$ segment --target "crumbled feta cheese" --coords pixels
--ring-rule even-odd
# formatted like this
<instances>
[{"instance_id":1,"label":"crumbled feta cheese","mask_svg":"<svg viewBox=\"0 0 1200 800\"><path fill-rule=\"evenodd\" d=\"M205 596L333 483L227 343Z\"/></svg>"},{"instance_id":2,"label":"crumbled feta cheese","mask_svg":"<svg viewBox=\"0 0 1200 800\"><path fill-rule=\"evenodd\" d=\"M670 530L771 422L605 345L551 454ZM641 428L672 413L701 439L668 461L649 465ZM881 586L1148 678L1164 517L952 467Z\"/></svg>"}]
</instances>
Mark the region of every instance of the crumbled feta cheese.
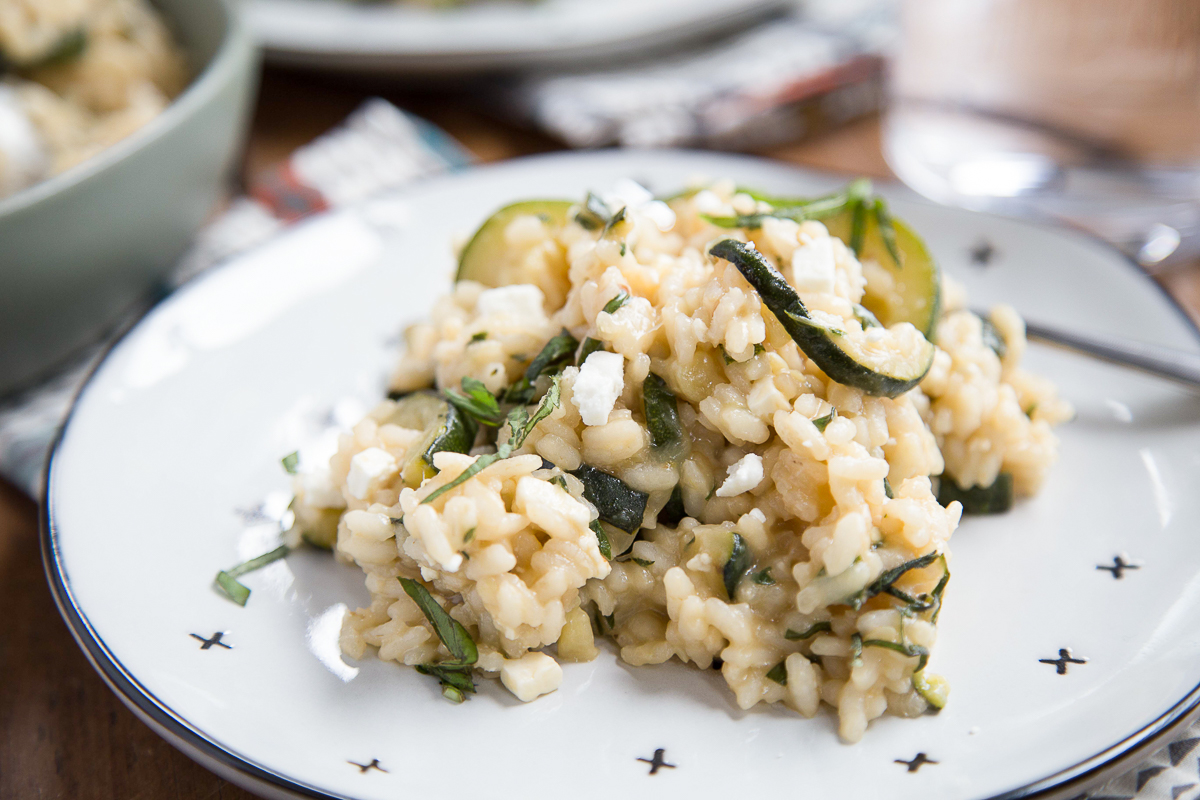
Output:
<instances>
[{"instance_id":1,"label":"crumbled feta cheese","mask_svg":"<svg viewBox=\"0 0 1200 800\"><path fill-rule=\"evenodd\" d=\"M315 508L341 508L345 506L345 501L338 487L334 485L329 468L322 468L309 472L303 473L298 477L305 505Z\"/></svg>"},{"instance_id":2,"label":"crumbled feta cheese","mask_svg":"<svg viewBox=\"0 0 1200 800\"><path fill-rule=\"evenodd\" d=\"M530 652L519 659L505 661L500 670L502 683L521 701L529 702L542 695L552 692L560 686L563 674L560 666L552 657L540 652Z\"/></svg>"},{"instance_id":3,"label":"crumbled feta cheese","mask_svg":"<svg viewBox=\"0 0 1200 800\"><path fill-rule=\"evenodd\" d=\"M696 194L693 198L693 203L694 207L698 213L713 216L722 216L728 213L729 207L712 191L708 189L704 189Z\"/></svg>"},{"instance_id":4,"label":"crumbled feta cheese","mask_svg":"<svg viewBox=\"0 0 1200 800\"><path fill-rule=\"evenodd\" d=\"M516 284L485 290L480 294L476 307L478 313L482 315L503 314L514 317L542 319L545 315L543 310L544 296L542 292L537 286L530 284Z\"/></svg>"},{"instance_id":5,"label":"crumbled feta cheese","mask_svg":"<svg viewBox=\"0 0 1200 800\"><path fill-rule=\"evenodd\" d=\"M792 271L792 284L798 291L830 293L834 291L835 283L835 258L831 238L827 236L814 239L800 246L793 252L791 261Z\"/></svg>"},{"instance_id":6,"label":"crumbled feta cheese","mask_svg":"<svg viewBox=\"0 0 1200 800\"><path fill-rule=\"evenodd\" d=\"M665 203L654 199L653 194L637 183L627 178L622 178L615 182L610 190L601 194L601 199L613 214L625 208L627 217L638 215L646 217L660 230L665 232L674 227L676 220L675 212Z\"/></svg>"},{"instance_id":7,"label":"crumbled feta cheese","mask_svg":"<svg viewBox=\"0 0 1200 800\"><path fill-rule=\"evenodd\" d=\"M750 491L760 484L764 476L763 464L761 456L750 452L728 469L727 477L715 494L719 497L731 497Z\"/></svg>"},{"instance_id":8,"label":"crumbled feta cheese","mask_svg":"<svg viewBox=\"0 0 1200 800\"><path fill-rule=\"evenodd\" d=\"M575 379L572 391L572 401L578 409L585 425L594 426L606 424L609 416L624 387L624 359L620 354L603 351L597 351L588 356Z\"/></svg>"},{"instance_id":9,"label":"crumbled feta cheese","mask_svg":"<svg viewBox=\"0 0 1200 800\"><path fill-rule=\"evenodd\" d=\"M49 160L39 134L25 112L17 93L12 87L0 85L0 198L34 184L44 176L49 166Z\"/></svg>"},{"instance_id":10,"label":"crumbled feta cheese","mask_svg":"<svg viewBox=\"0 0 1200 800\"><path fill-rule=\"evenodd\" d=\"M398 472L398 463L392 455L383 449L372 447L359 452L352 458L347 478L347 486L351 494L358 499L365 499L373 485Z\"/></svg>"},{"instance_id":11,"label":"crumbled feta cheese","mask_svg":"<svg viewBox=\"0 0 1200 800\"><path fill-rule=\"evenodd\" d=\"M697 572L706 572L713 571L714 563L710 555L702 552L690 559L685 565L687 569Z\"/></svg>"}]
</instances>

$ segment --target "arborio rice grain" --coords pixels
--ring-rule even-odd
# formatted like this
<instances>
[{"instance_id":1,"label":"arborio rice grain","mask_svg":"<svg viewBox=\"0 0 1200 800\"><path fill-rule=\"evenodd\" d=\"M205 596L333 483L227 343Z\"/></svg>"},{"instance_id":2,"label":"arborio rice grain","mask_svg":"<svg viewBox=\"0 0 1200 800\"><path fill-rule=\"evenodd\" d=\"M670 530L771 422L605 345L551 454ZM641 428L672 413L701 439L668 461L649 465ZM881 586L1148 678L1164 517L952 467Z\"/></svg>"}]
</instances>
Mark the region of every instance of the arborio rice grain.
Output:
<instances>
[{"instance_id":1,"label":"arborio rice grain","mask_svg":"<svg viewBox=\"0 0 1200 800\"><path fill-rule=\"evenodd\" d=\"M560 374L561 402L515 451L430 502L421 502L496 448L483 433L473 453L437 452L436 476L407 487L399 474L423 435L389 422L397 402L384 401L342 439L328 470L297 479L298 518L340 513L335 552L364 571L373 603L348 615L340 638L343 651L353 659L376 647L378 657L416 666L451 657L397 578L418 579L478 644L477 668L526 701L557 688L563 674L555 662L597 658L597 638L608 637L632 666L678 659L703 669L718 667L740 708L778 702L809 718L825 703L837 710L843 740L858 741L870 720L886 712L913 717L944 697L941 678L916 670L936 639L937 603L929 598L949 571L947 544L961 517L960 503L938 504L930 479L945 472L965 488L1011 473L1018 496L1036 493L1056 455L1055 425L1072 414L1048 382L1023 371L1024 325L1012 308L996 307L990 321L1007 346L1002 357L986 343L981 319L962 307L962 290L949 284L932 367L918 387L891 400L833 382L797 347L733 264L706 255L710 243L727 233L704 219L765 208L725 182L664 205L624 184L609 209L626 208L622 226L604 232L573 222L557 228L536 215L518 216L504 233L534 258L563 260L570 279L564 301L552 304L535 288L491 289L464 279L434 306L428 321L411 326L392 384L396 392L459 386L465 376L499 394L521 378L530 360L560 330L604 346L580 367L570 357ZM819 222L769 219L758 229L734 231L779 265L809 309L848 325L865 288L864 265ZM594 529L597 512L572 470L596 466L647 496L641 530L634 536L603 524L612 558L606 558ZM676 395L683 443L666 453L656 450L645 414L641 387L652 372ZM674 524L660 522L675 490L685 514ZM736 531L742 550L730 585L728 544ZM900 577L877 593L889 573Z\"/></svg>"}]
</instances>

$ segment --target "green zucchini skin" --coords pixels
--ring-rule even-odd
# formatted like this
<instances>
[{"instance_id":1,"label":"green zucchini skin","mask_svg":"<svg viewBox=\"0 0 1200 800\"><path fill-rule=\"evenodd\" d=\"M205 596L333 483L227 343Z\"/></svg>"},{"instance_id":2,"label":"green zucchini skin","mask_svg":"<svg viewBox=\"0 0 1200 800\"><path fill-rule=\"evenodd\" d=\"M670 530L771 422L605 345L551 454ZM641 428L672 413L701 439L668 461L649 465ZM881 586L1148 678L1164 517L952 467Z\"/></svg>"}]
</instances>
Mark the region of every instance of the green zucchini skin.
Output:
<instances>
[{"instance_id":1,"label":"green zucchini skin","mask_svg":"<svg viewBox=\"0 0 1200 800\"><path fill-rule=\"evenodd\" d=\"M836 342L842 337L838 333L814 322L796 292L773 265L750 245L733 239L723 239L710 248L709 255L732 262L759 294L763 302L802 350L834 381L863 391L874 396L897 397L917 385L932 365L933 347L929 346L928 355L918 375L896 376L875 371L859 363Z\"/></svg>"},{"instance_id":2,"label":"green zucchini skin","mask_svg":"<svg viewBox=\"0 0 1200 800\"><path fill-rule=\"evenodd\" d=\"M659 513L657 517L657 525L677 526L680 521L687 515L684 506L682 496L681 486L677 482L667 503Z\"/></svg>"},{"instance_id":3,"label":"green zucchini skin","mask_svg":"<svg viewBox=\"0 0 1200 800\"><path fill-rule=\"evenodd\" d=\"M974 486L965 490L947 475L942 475L939 480L937 499L942 506L947 506L955 500L962 504L964 514L973 515L998 514L1009 511L1013 505L1014 493L1012 474L1000 473L992 484L986 487Z\"/></svg>"},{"instance_id":4,"label":"green zucchini skin","mask_svg":"<svg viewBox=\"0 0 1200 800\"><path fill-rule=\"evenodd\" d=\"M641 527L649 495L643 492L633 489L618 478L589 465L583 463L579 468L570 472L584 484L584 497L595 506L599 515L599 519L627 533L636 533Z\"/></svg>"},{"instance_id":5,"label":"green zucchini skin","mask_svg":"<svg viewBox=\"0 0 1200 800\"><path fill-rule=\"evenodd\" d=\"M433 454L443 451L468 453L473 445L477 434L477 425L475 421L436 393L428 389L404 394L396 403L396 407L387 421L411 429L423 431L422 448L402 466L402 476L407 486L414 487L419 486L421 481L438 473L433 464Z\"/></svg>"},{"instance_id":6,"label":"green zucchini skin","mask_svg":"<svg viewBox=\"0 0 1200 800\"><path fill-rule=\"evenodd\" d=\"M682 442L683 434L678 412L677 398L661 377L649 372L643 384L643 406L646 423L651 439L651 447L657 451L669 447L676 446Z\"/></svg>"},{"instance_id":7,"label":"green zucchini skin","mask_svg":"<svg viewBox=\"0 0 1200 800\"><path fill-rule=\"evenodd\" d=\"M1007 343L1000 331L989 319L981 317L981 334L983 342L988 347L1003 361L1007 353Z\"/></svg>"}]
</instances>

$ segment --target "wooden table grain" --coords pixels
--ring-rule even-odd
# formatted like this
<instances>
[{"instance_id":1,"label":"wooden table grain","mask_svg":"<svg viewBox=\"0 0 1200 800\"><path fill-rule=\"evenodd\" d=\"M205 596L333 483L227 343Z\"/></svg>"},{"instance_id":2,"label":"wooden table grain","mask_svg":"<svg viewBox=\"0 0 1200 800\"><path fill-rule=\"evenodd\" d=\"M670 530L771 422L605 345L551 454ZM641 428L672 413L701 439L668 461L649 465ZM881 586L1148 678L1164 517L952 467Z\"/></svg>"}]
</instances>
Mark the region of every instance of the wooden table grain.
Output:
<instances>
[{"instance_id":1,"label":"wooden table grain","mask_svg":"<svg viewBox=\"0 0 1200 800\"><path fill-rule=\"evenodd\" d=\"M0 482L0 798L30 798L96 800L249 800L250 795L195 764L158 737L127 710L90 667L57 613L44 577L39 548L37 505L17 490ZM559 144L543 136L503 124L479 110L468 94L455 95L443 87L428 91L366 90L351 83L301 73L267 70L242 168L243 179L254 175L337 123L370 94L381 95L442 127L486 163L560 148ZM880 151L878 120L868 119L810 141L772 148L762 154L800 165L881 178L891 177ZM1194 317L1200 317L1200 267L1176 271L1163 281Z\"/></svg>"}]
</instances>

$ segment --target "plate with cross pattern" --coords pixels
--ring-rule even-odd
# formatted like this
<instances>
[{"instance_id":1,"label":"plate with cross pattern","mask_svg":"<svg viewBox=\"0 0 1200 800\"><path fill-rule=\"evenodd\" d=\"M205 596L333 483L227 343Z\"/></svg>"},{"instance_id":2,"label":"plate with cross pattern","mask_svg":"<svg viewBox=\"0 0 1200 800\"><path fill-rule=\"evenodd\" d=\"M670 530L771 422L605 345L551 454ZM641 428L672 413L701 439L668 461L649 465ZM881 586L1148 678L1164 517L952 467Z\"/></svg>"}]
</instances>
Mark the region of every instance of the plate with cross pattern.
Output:
<instances>
[{"instance_id":1,"label":"plate with cross pattern","mask_svg":"<svg viewBox=\"0 0 1200 800\"><path fill-rule=\"evenodd\" d=\"M832 713L807 720L783 708L738 709L716 675L673 663L634 669L620 663L611 647L590 663L565 665L561 689L526 705L487 680L472 701L452 707L428 679L392 663L343 657L336 642L343 614L368 600L359 571L315 550L300 550L242 579L253 594L242 608L212 590L215 571L274 546L287 522L290 485L279 456L333 437L380 397L402 325L422 317L451 280L454 261L446 243L515 195L575 196L624 174L666 194L698 174L724 176L777 193L815 194L843 181L744 156L654 151L556 155L520 160L432 180L361 207L316 216L188 285L158 306L114 347L83 389L55 450L48 476L43 531L48 575L65 618L93 664L124 701L161 735L212 770L267 797L386 798L440 793L459 786L501 797L552 787L576 797L670 797L774 791L824 797L885 793L896 800L1074 797L1105 775L1130 767L1194 714L1200 701L1200 536L1196 536L1200 478L1200 401L1172 385L1063 352L1030 346L1030 368L1053 377L1078 413L1061 431L1060 459L1042 494L1002 516L967 518L952 538L953 566L933 664L954 687L945 710L914 719L880 718L856 746L839 742ZM1007 301L1032 320L1200 352L1198 332L1156 286L1116 252L1086 236L924 203L895 188L882 187L897 213L923 234L944 270L965 284L977 304Z\"/></svg>"}]
</instances>

